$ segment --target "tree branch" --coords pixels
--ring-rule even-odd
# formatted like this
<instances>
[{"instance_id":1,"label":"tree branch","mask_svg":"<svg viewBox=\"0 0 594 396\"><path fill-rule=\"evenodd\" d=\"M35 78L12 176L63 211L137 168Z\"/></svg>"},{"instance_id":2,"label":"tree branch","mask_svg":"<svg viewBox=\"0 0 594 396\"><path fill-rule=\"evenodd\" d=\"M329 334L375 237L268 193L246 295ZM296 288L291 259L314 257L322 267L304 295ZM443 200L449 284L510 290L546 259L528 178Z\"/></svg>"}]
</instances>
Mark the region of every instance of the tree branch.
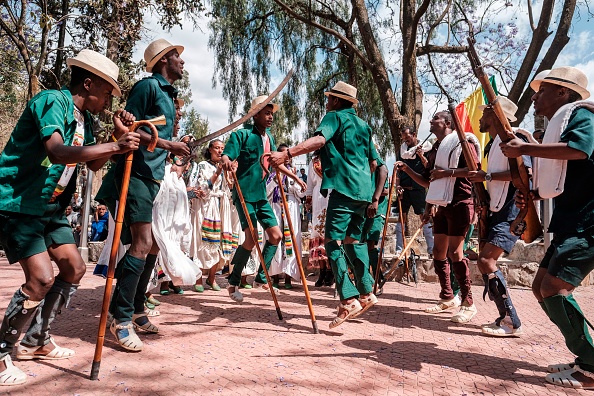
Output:
<instances>
[{"instance_id":1,"label":"tree branch","mask_svg":"<svg viewBox=\"0 0 594 396\"><path fill-rule=\"evenodd\" d=\"M442 46L436 45L429 44L417 47L417 56L427 55L430 53L444 53L451 54L466 53L468 50L468 46Z\"/></svg>"}]
</instances>

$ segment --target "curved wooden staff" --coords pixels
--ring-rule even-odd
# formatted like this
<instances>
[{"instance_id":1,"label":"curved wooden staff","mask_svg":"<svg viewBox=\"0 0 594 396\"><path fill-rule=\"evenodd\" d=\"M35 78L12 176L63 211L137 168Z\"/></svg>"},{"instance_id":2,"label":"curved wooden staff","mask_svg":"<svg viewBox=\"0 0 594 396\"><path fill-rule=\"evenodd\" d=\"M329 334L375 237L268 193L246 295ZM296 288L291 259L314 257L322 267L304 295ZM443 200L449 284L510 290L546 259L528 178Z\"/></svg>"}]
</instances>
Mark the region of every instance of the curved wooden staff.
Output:
<instances>
[{"instance_id":1,"label":"curved wooden staff","mask_svg":"<svg viewBox=\"0 0 594 396\"><path fill-rule=\"evenodd\" d=\"M413 235L410 240L405 246L397 258L394 265L387 271L384 274L386 281L391 281L394 279L396 271L398 267L398 264L406 254L409 249L411 248L415 239L421 231L423 227L424 223L421 224L421 225Z\"/></svg>"},{"instance_id":2,"label":"curved wooden staff","mask_svg":"<svg viewBox=\"0 0 594 396\"><path fill-rule=\"evenodd\" d=\"M374 276L375 277L373 291L374 295L377 295L378 284L381 271L381 266L383 262L384 250L387 233L389 214L390 214L393 192L397 185L396 181L397 177L397 172L396 165L394 165L393 173L392 175L385 216L385 220L382 233L382 238L380 244L377 267Z\"/></svg>"},{"instance_id":3,"label":"curved wooden staff","mask_svg":"<svg viewBox=\"0 0 594 396\"><path fill-rule=\"evenodd\" d=\"M401 194L398 194L397 197L399 212L399 221L401 225L401 233L403 244L405 244L406 243L405 226L404 218L402 208L402 203L401 205L402 198ZM408 255L404 256L405 265L405 269L407 278L407 282L410 282L410 275L408 259ZM397 176L397 180L399 179ZM397 169L396 172L398 172Z\"/></svg>"},{"instance_id":4,"label":"curved wooden staff","mask_svg":"<svg viewBox=\"0 0 594 396\"><path fill-rule=\"evenodd\" d=\"M255 244L260 261L265 274L268 286L272 296L276 309L279 320L283 320L283 318L274 289L272 285L271 279L268 272L261 248L258 242L258 234L254 227L249 214L235 171L232 171L233 179L234 184L243 210L248 223L248 227L253 240Z\"/></svg>"},{"instance_id":5,"label":"curved wooden staff","mask_svg":"<svg viewBox=\"0 0 594 396\"><path fill-rule=\"evenodd\" d=\"M116 263L117 254L123 223L125 209L130 177L133 158L133 151L126 152L125 165L117 212L108 268L98 331L93 362L90 377L91 380L97 380L98 378L101 361L102 352L105 336L107 317L111 294ZM166 120L164 115L150 120L143 120L134 122L129 128L129 131L136 131L140 126L145 126L151 129L152 133L151 141L146 150L152 153L156 147L158 139L158 132L154 125L166 125Z\"/></svg>"},{"instance_id":6,"label":"curved wooden staff","mask_svg":"<svg viewBox=\"0 0 594 396\"><path fill-rule=\"evenodd\" d=\"M317 323L307 284L306 277L302 264L301 255L300 256L301 247L298 253L295 244L296 239L291 217L290 214L287 199L283 188L282 177L277 168L276 175L276 179L280 192L286 219L289 227L290 233L294 247L295 256L297 260L299 270L310 315L314 332L314 334L319 334ZM270 153L264 153L261 158L260 163L262 166L262 158L266 156L270 157Z\"/></svg>"}]
</instances>

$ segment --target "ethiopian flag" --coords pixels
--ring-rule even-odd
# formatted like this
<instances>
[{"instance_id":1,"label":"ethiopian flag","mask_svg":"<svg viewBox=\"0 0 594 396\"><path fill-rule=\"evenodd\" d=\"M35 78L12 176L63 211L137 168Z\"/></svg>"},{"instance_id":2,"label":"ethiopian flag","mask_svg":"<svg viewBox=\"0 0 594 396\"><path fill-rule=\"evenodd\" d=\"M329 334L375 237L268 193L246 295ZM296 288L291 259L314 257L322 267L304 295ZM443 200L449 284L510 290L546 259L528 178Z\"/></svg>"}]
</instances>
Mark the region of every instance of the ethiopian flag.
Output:
<instances>
[{"instance_id":1,"label":"ethiopian flag","mask_svg":"<svg viewBox=\"0 0 594 396\"><path fill-rule=\"evenodd\" d=\"M484 149L490 138L489 133L481 133L479 127L479 121L482 115L482 110L478 109L478 106L487 104L488 100L481 86L462 102L456 106L456 112L461 123L462 128L464 132L470 132L475 134L481 145L481 149L484 154ZM491 76L489 80L497 96L498 92L495 80L495 76ZM486 169L486 160L483 155L482 162L482 169Z\"/></svg>"}]
</instances>

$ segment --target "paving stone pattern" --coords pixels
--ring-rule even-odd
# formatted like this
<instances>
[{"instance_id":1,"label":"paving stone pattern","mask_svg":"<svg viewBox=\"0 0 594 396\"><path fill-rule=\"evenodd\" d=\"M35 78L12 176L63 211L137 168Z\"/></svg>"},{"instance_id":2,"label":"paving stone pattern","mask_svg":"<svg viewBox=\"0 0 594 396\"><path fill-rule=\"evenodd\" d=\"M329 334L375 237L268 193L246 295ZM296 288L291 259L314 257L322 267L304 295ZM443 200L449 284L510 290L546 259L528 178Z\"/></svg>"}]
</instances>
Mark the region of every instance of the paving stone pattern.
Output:
<instances>
[{"instance_id":1,"label":"paving stone pattern","mask_svg":"<svg viewBox=\"0 0 594 396\"><path fill-rule=\"evenodd\" d=\"M159 296L161 315L153 320L162 329L158 335L141 335L146 349L139 353L128 353L120 349L109 332L106 336L99 381L88 380L94 351L104 280L93 275L91 266L71 304L56 320L52 333L58 345L75 349L77 354L73 359L54 361L24 361L15 363L29 375L27 385L0 388L0 395L98 395L115 394L138 395L356 395L580 395L588 392L550 386L544 380L546 364L572 361L557 328L546 318L528 289L513 289L512 295L526 330L523 338L501 339L481 336L479 325L493 320L496 316L494 303L481 301L482 285L473 288L479 313L470 324L460 325L449 321L450 313L432 315L423 312L423 308L432 304L439 291L437 284L422 283L417 286L392 282L386 285L380 304L360 317L332 330L327 326L334 316L337 303L331 288L313 288L313 277L309 283L320 333L314 335L302 287L282 292L279 301L285 320L278 320L270 294L246 290L244 304L236 304L229 299L225 290L215 292L209 289L201 294L186 290L184 295ZM0 309L4 312L11 296L24 279L21 269L1 259ZM575 294L587 316L594 319L594 308L589 303L594 296L594 287L585 287ZM217 277L221 286L226 285L224 277Z\"/></svg>"}]
</instances>

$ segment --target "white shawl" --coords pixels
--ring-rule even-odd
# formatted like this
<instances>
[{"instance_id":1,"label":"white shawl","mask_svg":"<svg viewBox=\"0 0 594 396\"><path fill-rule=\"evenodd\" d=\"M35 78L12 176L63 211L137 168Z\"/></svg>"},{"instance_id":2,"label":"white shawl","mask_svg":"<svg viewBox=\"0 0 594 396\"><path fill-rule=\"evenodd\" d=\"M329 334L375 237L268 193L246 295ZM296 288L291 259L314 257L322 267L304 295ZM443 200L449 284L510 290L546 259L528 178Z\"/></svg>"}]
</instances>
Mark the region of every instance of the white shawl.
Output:
<instances>
[{"instance_id":1,"label":"white shawl","mask_svg":"<svg viewBox=\"0 0 594 396\"><path fill-rule=\"evenodd\" d=\"M413 146L409 148L407 144L406 143L402 143L400 149L400 157L403 159L414 159L417 157L416 152L417 148L421 144ZM433 145L428 141L425 141L422 145L423 152L427 152L430 151Z\"/></svg>"},{"instance_id":2,"label":"white shawl","mask_svg":"<svg viewBox=\"0 0 594 396\"><path fill-rule=\"evenodd\" d=\"M459 158L462 152L462 148L457 133L453 132L444 138L441 142L436 154L435 168L448 169L456 169L458 166ZM441 206L446 206L452 202L453 197L454 185L457 178L445 177L431 182L427 193L426 200L429 203ZM474 144L480 159L481 154L480 145L475 135L471 133L465 133L466 137Z\"/></svg>"},{"instance_id":3,"label":"white shawl","mask_svg":"<svg viewBox=\"0 0 594 396\"><path fill-rule=\"evenodd\" d=\"M542 158L538 158L534 179L534 187L537 191L539 196L545 199L549 198L553 198L561 194L564 190L567 166L567 160L562 160ZM543 139L543 144L552 143L559 143L561 135L565 129L573 112L578 108L585 107L594 113L594 102L590 101L579 101L567 104L558 109L548 124Z\"/></svg>"}]
</instances>

